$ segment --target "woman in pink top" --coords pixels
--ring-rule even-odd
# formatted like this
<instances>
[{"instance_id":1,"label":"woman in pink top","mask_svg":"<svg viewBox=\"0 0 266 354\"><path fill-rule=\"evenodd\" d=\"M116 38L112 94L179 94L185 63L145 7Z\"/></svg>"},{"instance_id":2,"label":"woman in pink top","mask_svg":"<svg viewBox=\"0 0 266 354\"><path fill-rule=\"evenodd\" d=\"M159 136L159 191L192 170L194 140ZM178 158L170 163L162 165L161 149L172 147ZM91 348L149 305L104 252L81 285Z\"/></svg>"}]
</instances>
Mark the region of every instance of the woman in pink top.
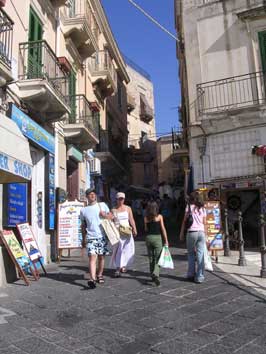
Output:
<instances>
[{"instance_id":1,"label":"woman in pink top","mask_svg":"<svg viewBox=\"0 0 266 354\"><path fill-rule=\"evenodd\" d=\"M184 238L184 231L186 220L188 219L191 209L191 214L193 218L193 222L191 226L187 230L186 240L188 255L188 266L187 279L193 280L197 283L202 283L204 280L204 249L206 240L205 239L206 210L205 210L203 202L199 193L197 192L192 192L189 198L190 211L187 205L186 210L180 234L180 239L183 240ZM195 263L195 248L196 250L197 268L196 270Z\"/></svg>"}]
</instances>

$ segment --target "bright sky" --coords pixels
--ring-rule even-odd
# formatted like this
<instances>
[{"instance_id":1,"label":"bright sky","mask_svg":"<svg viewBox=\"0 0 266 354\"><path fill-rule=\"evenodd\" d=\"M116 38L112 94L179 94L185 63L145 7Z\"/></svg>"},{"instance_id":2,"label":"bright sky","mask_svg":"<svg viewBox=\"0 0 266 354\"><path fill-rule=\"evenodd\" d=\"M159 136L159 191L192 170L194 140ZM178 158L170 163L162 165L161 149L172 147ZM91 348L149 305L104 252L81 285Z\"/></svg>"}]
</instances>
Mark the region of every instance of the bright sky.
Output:
<instances>
[{"instance_id":1,"label":"bright sky","mask_svg":"<svg viewBox=\"0 0 266 354\"><path fill-rule=\"evenodd\" d=\"M175 40L165 33L148 19L127 0L101 0L109 21L114 35L121 51L124 54L150 74L154 85L156 125L157 135L164 133L170 133L172 128L178 126L178 112L177 108L180 102L180 90L178 76L178 63L176 57L176 51ZM174 0L133 0L139 5L172 33L175 34L174 21Z\"/></svg>"}]
</instances>

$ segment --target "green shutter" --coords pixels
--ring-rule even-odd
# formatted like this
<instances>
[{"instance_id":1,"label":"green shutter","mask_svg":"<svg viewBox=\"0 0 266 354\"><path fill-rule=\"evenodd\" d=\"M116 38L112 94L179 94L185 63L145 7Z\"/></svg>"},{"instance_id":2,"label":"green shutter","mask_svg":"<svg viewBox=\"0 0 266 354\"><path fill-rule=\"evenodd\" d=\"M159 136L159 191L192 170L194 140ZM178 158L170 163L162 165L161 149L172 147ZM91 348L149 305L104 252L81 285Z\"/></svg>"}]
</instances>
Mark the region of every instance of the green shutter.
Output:
<instances>
[{"instance_id":1,"label":"green shutter","mask_svg":"<svg viewBox=\"0 0 266 354\"><path fill-rule=\"evenodd\" d=\"M75 123L76 121L76 75L74 71L72 69L69 76L69 87L70 105L71 110L70 121L71 123Z\"/></svg>"},{"instance_id":2,"label":"green shutter","mask_svg":"<svg viewBox=\"0 0 266 354\"><path fill-rule=\"evenodd\" d=\"M263 31L258 33L259 39L259 43L261 56L262 68L263 71L266 71L266 31Z\"/></svg>"},{"instance_id":3,"label":"green shutter","mask_svg":"<svg viewBox=\"0 0 266 354\"><path fill-rule=\"evenodd\" d=\"M28 78L37 78L41 77L42 73L42 50L41 43L39 44L31 44L29 43L28 62ZM30 8L29 27L29 36L28 38L29 42L35 42L38 41L42 40L43 33L42 28L42 24L39 18L32 8Z\"/></svg>"}]
</instances>

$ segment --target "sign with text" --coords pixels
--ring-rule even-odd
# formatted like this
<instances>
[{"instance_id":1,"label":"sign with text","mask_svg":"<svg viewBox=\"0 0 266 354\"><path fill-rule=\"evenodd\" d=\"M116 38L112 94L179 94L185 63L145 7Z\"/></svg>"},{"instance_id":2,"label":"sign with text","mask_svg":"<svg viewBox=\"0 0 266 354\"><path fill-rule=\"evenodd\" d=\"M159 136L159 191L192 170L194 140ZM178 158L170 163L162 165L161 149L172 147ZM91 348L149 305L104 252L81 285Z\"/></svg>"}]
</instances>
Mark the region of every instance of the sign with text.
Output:
<instances>
[{"instance_id":1,"label":"sign with text","mask_svg":"<svg viewBox=\"0 0 266 354\"><path fill-rule=\"evenodd\" d=\"M10 227L15 227L17 223L22 223L27 222L27 184L25 183L12 183L7 185L7 226Z\"/></svg>"},{"instance_id":2,"label":"sign with text","mask_svg":"<svg viewBox=\"0 0 266 354\"><path fill-rule=\"evenodd\" d=\"M58 248L61 249L82 248L82 237L80 216L80 212L84 205L84 204L78 201L67 201L58 205Z\"/></svg>"},{"instance_id":3,"label":"sign with text","mask_svg":"<svg viewBox=\"0 0 266 354\"><path fill-rule=\"evenodd\" d=\"M37 244L30 226L29 223L21 223L23 224L18 224L17 227L18 230L24 245L26 249L31 261L35 261L40 259L42 257Z\"/></svg>"},{"instance_id":4,"label":"sign with text","mask_svg":"<svg viewBox=\"0 0 266 354\"><path fill-rule=\"evenodd\" d=\"M8 249L20 267L24 270L26 270L29 266L30 268L30 260L28 256L24 250L23 250L14 233L12 230L3 230L2 232L2 236L5 241L6 246L8 246Z\"/></svg>"},{"instance_id":5,"label":"sign with text","mask_svg":"<svg viewBox=\"0 0 266 354\"><path fill-rule=\"evenodd\" d=\"M205 204L206 214L207 214L206 218L207 228L207 238L209 245L209 249L220 250L224 249L223 248L223 236L221 232L221 219L220 202L218 201L207 201Z\"/></svg>"}]
</instances>

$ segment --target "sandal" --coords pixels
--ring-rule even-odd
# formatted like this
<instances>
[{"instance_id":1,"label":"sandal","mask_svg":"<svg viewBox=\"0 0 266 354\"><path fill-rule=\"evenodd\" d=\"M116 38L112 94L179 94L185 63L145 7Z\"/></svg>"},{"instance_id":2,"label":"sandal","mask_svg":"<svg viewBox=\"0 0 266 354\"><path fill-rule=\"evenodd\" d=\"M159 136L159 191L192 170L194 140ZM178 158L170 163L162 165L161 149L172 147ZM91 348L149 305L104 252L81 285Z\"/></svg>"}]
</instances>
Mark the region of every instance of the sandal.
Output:
<instances>
[{"instance_id":1,"label":"sandal","mask_svg":"<svg viewBox=\"0 0 266 354\"><path fill-rule=\"evenodd\" d=\"M100 285L101 284L105 283L104 277L102 275L98 275L100 276L97 276L97 281Z\"/></svg>"},{"instance_id":2,"label":"sandal","mask_svg":"<svg viewBox=\"0 0 266 354\"><path fill-rule=\"evenodd\" d=\"M95 289L96 287L96 281L94 280L89 280L88 283L87 283L90 289Z\"/></svg>"},{"instance_id":3,"label":"sandal","mask_svg":"<svg viewBox=\"0 0 266 354\"><path fill-rule=\"evenodd\" d=\"M116 270L114 274L115 278L119 278L121 275L119 270Z\"/></svg>"},{"instance_id":4,"label":"sandal","mask_svg":"<svg viewBox=\"0 0 266 354\"><path fill-rule=\"evenodd\" d=\"M122 267L120 271L122 272L120 273L127 273L127 269L124 267Z\"/></svg>"}]
</instances>

